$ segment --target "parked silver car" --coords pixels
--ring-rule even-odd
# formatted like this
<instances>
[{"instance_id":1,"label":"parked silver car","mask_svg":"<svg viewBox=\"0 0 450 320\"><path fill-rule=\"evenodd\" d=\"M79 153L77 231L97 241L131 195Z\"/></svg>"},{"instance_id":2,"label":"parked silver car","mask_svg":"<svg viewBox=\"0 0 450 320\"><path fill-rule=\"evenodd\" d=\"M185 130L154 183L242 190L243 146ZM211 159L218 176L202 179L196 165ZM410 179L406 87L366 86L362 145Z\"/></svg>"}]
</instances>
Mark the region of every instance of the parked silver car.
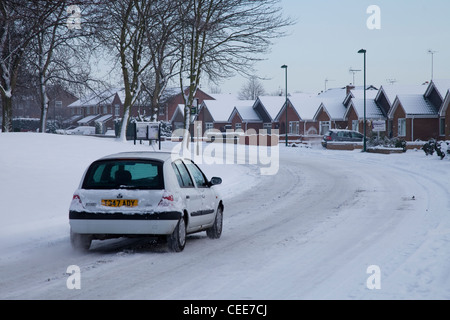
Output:
<instances>
[{"instance_id":1,"label":"parked silver car","mask_svg":"<svg viewBox=\"0 0 450 320\"><path fill-rule=\"evenodd\" d=\"M224 203L220 195L214 187L222 182L221 178L213 177L210 181L192 160L174 157L171 153L161 152L130 152L109 155L94 162L88 167L81 180L79 187L75 192L69 209L70 235L71 243L74 248L88 250L92 241L121 237L151 236L166 237L169 249L178 252L184 250L187 234L205 231L209 238L219 238L222 232Z\"/></svg>"},{"instance_id":2,"label":"parked silver car","mask_svg":"<svg viewBox=\"0 0 450 320\"><path fill-rule=\"evenodd\" d=\"M364 135L356 131L341 129L331 129L323 136L322 141L322 146L326 148L328 142L363 142L364 140Z\"/></svg>"}]
</instances>

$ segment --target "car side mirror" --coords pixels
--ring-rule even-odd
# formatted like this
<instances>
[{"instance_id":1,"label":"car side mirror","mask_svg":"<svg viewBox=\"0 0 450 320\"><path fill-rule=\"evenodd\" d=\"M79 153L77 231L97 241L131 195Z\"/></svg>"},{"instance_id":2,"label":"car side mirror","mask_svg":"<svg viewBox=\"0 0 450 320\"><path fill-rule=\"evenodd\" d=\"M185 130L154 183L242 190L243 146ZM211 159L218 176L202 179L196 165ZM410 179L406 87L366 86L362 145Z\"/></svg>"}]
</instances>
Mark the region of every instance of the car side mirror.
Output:
<instances>
[{"instance_id":1,"label":"car side mirror","mask_svg":"<svg viewBox=\"0 0 450 320\"><path fill-rule=\"evenodd\" d=\"M213 177L210 182L210 186L216 185L220 185L222 183L222 179L219 177Z\"/></svg>"}]
</instances>

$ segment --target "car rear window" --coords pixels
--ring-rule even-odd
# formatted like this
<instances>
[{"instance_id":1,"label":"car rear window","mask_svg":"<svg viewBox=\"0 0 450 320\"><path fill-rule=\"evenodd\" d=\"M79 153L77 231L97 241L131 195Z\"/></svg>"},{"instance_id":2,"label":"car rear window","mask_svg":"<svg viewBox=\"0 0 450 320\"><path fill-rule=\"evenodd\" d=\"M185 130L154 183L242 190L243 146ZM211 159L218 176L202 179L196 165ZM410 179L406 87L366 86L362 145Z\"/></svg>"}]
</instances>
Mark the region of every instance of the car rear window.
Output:
<instances>
[{"instance_id":1,"label":"car rear window","mask_svg":"<svg viewBox=\"0 0 450 320\"><path fill-rule=\"evenodd\" d=\"M163 163L158 161L142 160L105 160L95 162L89 167L82 185L82 189L164 189L163 168Z\"/></svg>"}]
</instances>

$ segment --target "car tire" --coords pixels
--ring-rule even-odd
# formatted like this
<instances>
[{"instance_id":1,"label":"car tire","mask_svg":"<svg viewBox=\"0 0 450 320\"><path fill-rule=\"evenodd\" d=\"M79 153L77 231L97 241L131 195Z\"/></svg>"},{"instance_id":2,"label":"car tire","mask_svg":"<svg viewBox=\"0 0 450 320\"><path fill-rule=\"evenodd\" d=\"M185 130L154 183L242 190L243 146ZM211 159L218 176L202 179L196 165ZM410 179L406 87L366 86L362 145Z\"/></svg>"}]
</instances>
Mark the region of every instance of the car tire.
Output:
<instances>
[{"instance_id":1,"label":"car tire","mask_svg":"<svg viewBox=\"0 0 450 320\"><path fill-rule=\"evenodd\" d=\"M223 207L219 206L218 208L213 226L206 230L207 236L211 239L218 239L221 237L223 226Z\"/></svg>"},{"instance_id":2,"label":"car tire","mask_svg":"<svg viewBox=\"0 0 450 320\"><path fill-rule=\"evenodd\" d=\"M183 251L186 243L186 226L184 218L182 217L179 221L172 234L168 236L167 237L167 241L169 250L173 252L179 252Z\"/></svg>"},{"instance_id":3,"label":"car tire","mask_svg":"<svg viewBox=\"0 0 450 320\"><path fill-rule=\"evenodd\" d=\"M71 230L70 233L70 241L73 249L77 250L78 251L88 251L90 248L92 241L92 236L90 235L84 234L80 234L76 233Z\"/></svg>"}]
</instances>

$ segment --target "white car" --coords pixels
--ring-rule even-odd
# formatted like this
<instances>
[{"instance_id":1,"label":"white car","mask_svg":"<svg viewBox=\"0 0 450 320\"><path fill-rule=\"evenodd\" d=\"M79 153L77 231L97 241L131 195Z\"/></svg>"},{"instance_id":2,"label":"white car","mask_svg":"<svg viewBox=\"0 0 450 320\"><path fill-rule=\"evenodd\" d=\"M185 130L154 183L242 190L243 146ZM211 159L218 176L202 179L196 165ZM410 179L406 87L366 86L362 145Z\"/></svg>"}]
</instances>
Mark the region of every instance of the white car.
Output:
<instances>
[{"instance_id":1,"label":"white car","mask_svg":"<svg viewBox=\"0 0 450 320\"><path fill-rule=\"evenodd\" d=\"M110 155L93 162L84 173L79 186L73 196L69 211L70 237L72 246L77 249L89 250L92 240L100 240L121 237L152 236L166 237L169 249L176 252L182 251L185 246L187 234L206 231L208 238L219 239L222 232L224 203L214 186L222 183L221 178L213 177L210 181L192 160L179 158L168 152L129 152Z\"/></svg>"}]
</instances>

